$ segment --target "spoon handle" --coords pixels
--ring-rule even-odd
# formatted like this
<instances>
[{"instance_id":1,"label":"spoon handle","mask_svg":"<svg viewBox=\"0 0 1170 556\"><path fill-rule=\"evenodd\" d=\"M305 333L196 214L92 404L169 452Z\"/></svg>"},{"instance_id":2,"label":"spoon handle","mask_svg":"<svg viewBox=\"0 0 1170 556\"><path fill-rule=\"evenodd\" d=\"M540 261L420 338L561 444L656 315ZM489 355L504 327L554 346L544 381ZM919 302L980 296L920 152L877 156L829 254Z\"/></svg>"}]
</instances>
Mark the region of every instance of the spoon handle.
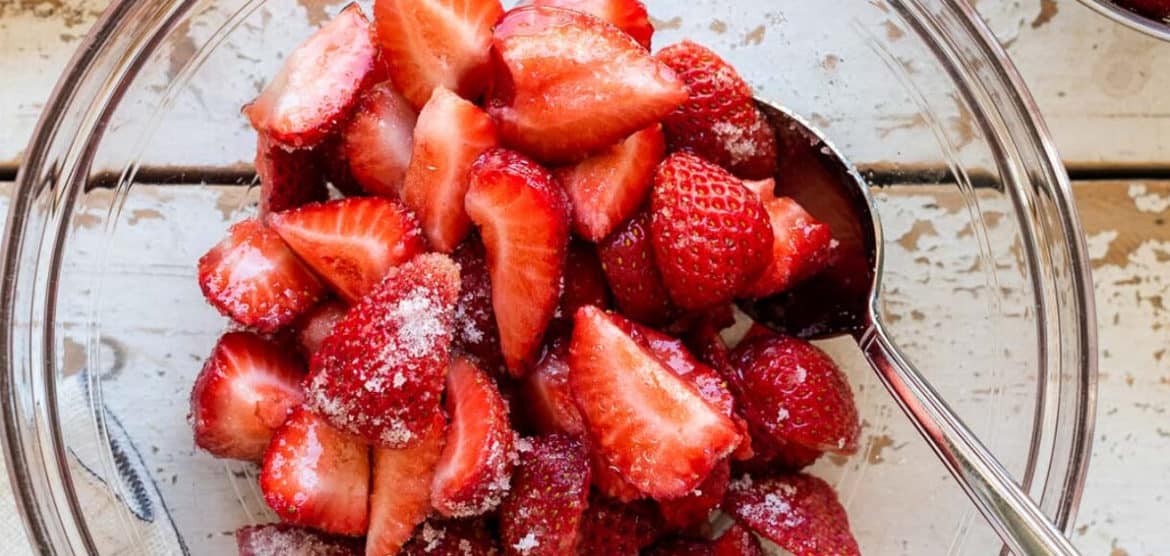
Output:
<instances>
[{"instance_id":1,"label":"spoon handle","mask_svg":"<svg viewBox=\"0 0 1170 556\"><path fill-rule=\"evenodd\" d=\"M860 346L888 389L940 457L985 518L1012 552L1019 556L1046 555L1075 555L1079 554L1069 541L1015 482L1006 470L911 364L904 358L879 325L875 325L859 339Z\"/></svg>"}]
</instances>

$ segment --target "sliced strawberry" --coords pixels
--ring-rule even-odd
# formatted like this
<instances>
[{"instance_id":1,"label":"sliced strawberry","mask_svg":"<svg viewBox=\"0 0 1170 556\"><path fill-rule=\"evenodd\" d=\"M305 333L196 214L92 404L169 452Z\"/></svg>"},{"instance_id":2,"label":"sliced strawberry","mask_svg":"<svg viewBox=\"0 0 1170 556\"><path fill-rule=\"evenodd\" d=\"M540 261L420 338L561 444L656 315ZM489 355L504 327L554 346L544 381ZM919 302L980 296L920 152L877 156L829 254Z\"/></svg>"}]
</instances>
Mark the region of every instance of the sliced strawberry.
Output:
<instances>
[{"instance_id":1,"label":"sliced strawberry","mask_svg":"<svg viewBox=\"0 0 1170 556\"><path fill-rule=\"evenodd\" d=\"M624 503L628 503L647 498L646 494L631 484L622 476L617 468L606 461L603 455L597 449L590 449L590 455L593 484L598 493L608 498Z\"/></svg>"},{"instance_id":2,"label":"sliced strawberry","mask_svg":"<svg viewBox=\"0 0 1170 556\"><path fill-rule=\"evenodd\" d=\"M242 527L235 532L239 556L359 556L363 555L362 542L358 539L331 535L287 524L267 524Z\"/></svg>"},{"instance_id":3,"label":"sliced strawberry","mask_svg":"<svg viewBox=\"0 0 1170 556\"><path fill-rule=\"evenodd\" d=\"M324 293L324 286L276 234L255 219L247 219L232 226L227 237L202 256L198 262L198 280L205 298L223 314L241 324L268 333L288 325L300 315L312 308Z\"/></svg>"},{"instance_id":4,"label":"sliced strawberry","mask_svg":"<svg viewBox=\"0 0 1170 556\"><path fill-rule=\"evenodd\" d=\"M329 138L313 149L319 153L323 163L325 175L330 184L345 196L361 196L366 194L353 175L348 158L344 138L340 133Z\"/></svg>"},{"instance_id":5,"label":"sliced strawberry","mask_svg":"<svg viewBox=\"0 0 1170 556\"><path fill-rule=\"evenodd\" d=\"M711 513L719 507L727 490L730 479L730 464L726 459L719 462L711 472L696 489L681 497L659 501L659 509L667 525L680 529L687 529L707 523Z\"/></svg>"},{"instance_id":6,"label":"sliced strawberry","mask_svg":"<svg viewBox=\"0 0 1170 556\"><path fill-rule=\"evenodd\" d=\"M500 508L500 534L505 554L531 556L559 556L573 553L577 545L579 525L588 503L590 475L586 449L581 440L562 435L551 435L520 440L517 445L519 452L519 459L511 491Z\"/></svg>"},{"instance_id":7,"label":"sliced strawberry","mask_svg":"<svg viewBox=\"0 0 1170 556\"><path fill-rule=\"evenodd\" d=\"M354 104L359 92L375 78L378 54L369 27L369 22L356 4L351 4L286 57L283 67L256 99L243 110L256 130L289 147L304 148L316 145L342 122Z\"/></svg>"},{"instance_id":8,"label":"sliced strawberry","mask_svg":"<svg viewBox=\"0 0 1170 556\"><path fill-rule=\"evenodd\" d=\"M709 49L687 40L661 50L655 57L672 68L686 84L690 99L662 121L671 151L690 151L725 168L732 173L745 179L766 179L775 175L777 168L777 140L774 131L754 101L751 88L730 65Z\"/></svg>"},{"instance_id":9,"label":"sliced strawberry","mask_svg":"<svg viewBox=\"0 0 1170 556\"><path fill-rule=\"evenodd\" d=\"M761 477L745 476L733 482L725 500L724 508L742 524L796 556L814 556L828 554L845 556L860 555L860 550L850 530L847 515L831 486L817 477L801 473L792 475L777 475Z\"/></svg>"},{"instance_id":10,"label":"sliced strawberry","mask_svg":"<svg viewBox=\"0 0 1170 556\"><path fill-rule=\"evenodd\" d=\"M742 295L759 298L767 297L778 293L824 269L829 262L833 239L829 226L813 217L794 200L786 197L777 198L774 192L775 182L770 179L757 182L745 182L746 186L759 195L769 215L773 232L772 261L756 281L745 290Z\"/></svg>"},{"instance_id":11,"label":"sliced strawberry","mask_svg":"<svg viewBox=\"0 0 1170 556\"><path fill-rule=\"evenodd\" d=\"M582 238L595 243L601 242L623 223L635 214L648 198L656 167L665 157L665 142L660 126L656 124L635 133L619 143L574 165L561 168L553 172L568 194L574 210L574 231Z\"/></svg>"},{"instance_id":12,"label":"sliced strawberry","mask_svg":"<svg viewBox=\"0 0 1170 556\"><path fill-rule=\"evenodd\" d=\"M366 533L368 522L367 499L369 491L370 461L368 448L358 440L335 429L306 409L298 407L276 433L265 454L260 476L260 486L267 504L286 522L340 535L358 536Z\"/></svg>"},{"instance_id":13,"label":"sliced strawberry","mask_svg":"<svg viewBox=\"0 0 1170 556\"><path fill-rule=\"evenodd\" d=\"M492 149L483 154L473 165L471 182L465 202L468 214L478 227L486 249L495 317L499 327L502 351L508 368L516 376L522 375L539 348L543 335L557 308L563 285L565 258L569 240L571 209L564 193L546 170L518 153L504 149Z\"/></svg>"},{"instance_id":14,"label":"sliced strawberry","mask_svg":"<svg viewBox=\"0 0 1170 556\"><path fill-rule=\"evenodd\" d=\"M493 43L499 59L495 84L487 103L488 111L495 117L504 143L546 162L557 163L579 160L589 153L599 151L656 122L682 104L687 98L685 87L672 71L649 55L646 49L615 27L589 15L559 8L529 6L511 10L495 29Z\"/></svg>"},{"instance_id":15,"label":"sliced strawberry","mask_svg":"<svg viewBox=\"0 0 1170 556\"><path fill-rule=\"evenodd\" d=\"M731 528L724 532L722 536L715 542L713 556L766 556L759 541L753 533L738 523L735 523Z\"/></svg>"},{"instance_id":16,"label":"sliced strawberry","mask_svg":"<svg viewBox=\"0 0 1170 556\"><path fill-rule=\"evenodd\" d=\"M431 510L430 497L431 484L446 436L446 426L444 416L435 413L429 426L421 435L421 441L411 447L399 449L373 448L372 490L369 502L370 510L370 521L365 554L369 556L378 556L397 553L412 536L417 526L425 520Z\"/></svg>"},{"instance_id":17,"label":"sliced strawberry","mask_svg":"<svg viewBox=\"0 0 1170 556\"><path fill-rule=\"evenodd\" d=\"M688 153L675 153L659 166L652 195L652 241L665 285L673 301L683 308L696 310L726 303L754 281L769 264L773 235L767 214L759 198L744 186L742 182L718 166Z\"/></svg>"},{"instance_id":18,"label":"sliced strawberry","mask_svg":"<svg viewBox=\"0 0 1170 556\"><path fill-rule=\"evenodd\" d=\"M605 275L594 245L574 240L570 244L566 260L564 275L564 289L556 317L571 320L579 308L588 305L592 305L605 308L610 306L610 297Z\"/></svg>"},{"instance_id":19,"label":"sliced strawberry","mask_svg":"<svg viewBox=\"0 0 1170 556\"><path fill-rule=\"evenodd\" d=\"M351 198L304 206L294 210L270 215L268 219L269 224L298 256L330 284L346 302L353 303L359 300L379 283L390 269L408 260L424 250L425 244L413 215L398 202L374 197Z\"/></svg>"},{"instance_id":20,"label":"sliced strawberry","mask_svg":"<svg viewBox=\"0 0 1170 556\"><path fill-rule=\"evenodd\" d=\"M276 429L282 424L291 410L300 405L304 397L300 384L306 367L301 360L272 342L250 332L233 332L222 336L196 379L190 398L190 416L196 445L218 457L255 461L260 460Z\"/></svg>"},{"instance_id":21,"label":"sliced strawberry","mask_svg":"<svg viewBox=\"0 0 1170 556\"><path fill-rule=\"evenodd\" d=\"M402 550L401 556L495 556L500 554L498 542L493 533L482 520L432 520L425 522L410 542Z\"/></svg>"},{"instance_id":22,"label":"sliced strawberry","mask_svg":"<svg viewBox=\"0 0 1170 556\"><path fill-rule=\"evenodd\" d=\"M554 338L545 349L542 356L532 371L522 382L519 392L526 419L539 434L563 433L573 436L580 436L584 431L584 426L580 412L576 405L568 384L568 351L569 343L567 338Z\"/></svg>"},{"instance_id":23,"label":"sliced strawberry","mask_svg":"<svg viewBox=\"0 0 1170 556\"><path fill-rule=\"evenodd\" d=\"M463 204L469 183L469 175L472 164L485 150L498 145L495 126L490 117L478 107L445 88L438 86L420 113L414 132L414 147L402 189L402 201L419 216L424 233L433 249L446 253L451 253L470 232L471 224Z\"/></svg>"},{"instance_id":24,"label":"sliced strawberry","mask_svg":"<svg viewBox=\"0 0 1170 556\"><path fill-rule=\"evenodd\" d=\"M336 324L347 313L347 306L339 301L331 300L320 304L300 318L295 325L297 343L302 353L307 359L312 357L332 331Z\"/></svg>"},{"instance_id":25,"label":"sliced strawberry","mask_svg":"<svg viewBox=\"0 0 1170 556\"><path fill-rule=\"evenodd\" d=\"M646 49L650 49L654 28L650 21L645 5L640 0L526 0L522 5L550 6L574 10L592 15L616 26L633 38Z\"/></svg>"},{"instance_id":26,"label":"sliced strawberry","mask_svg":"<svg viewBox=\"0 0 1170 556\"><path fill-rule=\"evenodd\" d=\"M453 348L473 360L478 367L496 376L506 376L506 369L500 344L500 336L492 303L492 289L484 247L478 236L473 236L464 241L452 254L453 260L460 265L462 287L456 309Z\"/></svg>"},{"instance_id":27,"label":"sliced strawberry","mask_svg":"<svg viewBox=\"0 0 1170 556\"><path fill-rule=\"evenodd\" d=\"M846 377L827 354L806 341L782 335L771 335L756 338L740 344L732 354L740 395L747 419L781 444L791 442L808 448L850 455L857 450L860 429L857 410Z\"/></svg>"},{"instance_id":28,"label":"sliced strawberry","mask_svg":"<svg viewBox=\"0 0 1170 556\"><path fill-rule=\"evenodd\" d=\"M493 26L504 12L499 0L375 0L374 9L377 36L387 63L390 76L416 108L422 108L436 87L441 86L469 99L476 99L486 88L490 75L490 52Z\"/></svg>"},{"instance_id":29,"label":"sliced strawberry","mask_svg":"<svg viewBox=\"0 0 1170 556\"><path fill-rule=\"evenodd\" d=\"M452 361L447 377L446 408L451 420L447 441L435 472L431 493L432 504L437 512L447 517L469 517L481 515L497 507L507 491L512 471L514 433L511 428L506 403L490 377L465 359L457 358Z\"/></svg>"},{"instance_id":30,"label":"sliced strawberry","mask_svg":"<svg viewBox=\"0 0 1170 556\"><path fill-rule=\"evenodd\" d=\"M570 384L593 445L610 465L639 490L655 498L666 499L683 495L697 487L718 462L738 445L740 436L733 422L708 403L691 383L673 372L617 325L616 318L594 307L586 307L577 312L570 351Z\"/></svg>"},{"instance_id":31,"label":"sliced strawberry","mask_svg":"<svg viewBox=\"0 0 1170 556\"><path fill-rule=\"evenodd\" d=\"M645 326L614 316L611 320L636 342L651 352L656 359L677 375L686 379L697 389L699 394L713 407L728 417L732 417L734 406L734 398L723 378L719 373L697 360L687 349L682 341Z\"/></svg>"},{"instance_id":32,"label":"sliced strawberry","mask_svg":"<svg viewBox=\"0 0 1170 556\"><path fill-rule=\"evenodd\" d=\"M324 163L317 149L302 149L290 150L269 138L266 134L260 133L258 137L254 166L261 185L260 196L260 215L264 215L327 199L328 195L324 172Z\"/></svg>"},{"instance_id":33,"label":"sliced strawberry","mask_svg":"<svg viewBox=\"0 0 1170 556\"><path fill-rule=\"evenodd\" d=\"M337 325L312 360L306 386L308 405L339 429L356 435L371 443L389 448L404 447L417 443L440 410L439 403L448 362L454 307L459 289L458 268L448 257L436 254L424 254L393 270L377 288L351 309Z\"/></svg>"},{"instance_id":34,"label":"sliced strawberry","mask_svg":"<svg viewBox=\"0 0 1170 556\"><path fill-rule=\"evenodd\" d=\"M344 156L349 162L350 174L366 193L383 197L398 198L413 150L413 131L418 117L413 108L395 89L391 82L385 81L372 86L362 94L353 118L346 124L343 132Z\"/></svg>"},{"instance_id":35,"label":"sliced strawberry","mask_svg":"<svg viewBox=\"0 0 1170 556\"><path fill-rule=\"evenodd\" d=\"M635 320L650 324L666 323L675 311L666 290L656 262L650 235L651 219L649 212L641 212L625 223L597 246L602 266L617 306L623 314Z\"/></svg>"},{"instance_id":36,"label":"sliced strawberry","mask_svg":"<svg viewBox=\"0 0 1170 556\"><path fill-rule=\"evenodd\" d=\"M655 542L662 534L664 527L652 504L645 502L623 504L602 498L594 497L590 502L581 525L577 554L581 556L601 555L614 556L637 556L641 550Z\"/></svg>"}]
</instances>

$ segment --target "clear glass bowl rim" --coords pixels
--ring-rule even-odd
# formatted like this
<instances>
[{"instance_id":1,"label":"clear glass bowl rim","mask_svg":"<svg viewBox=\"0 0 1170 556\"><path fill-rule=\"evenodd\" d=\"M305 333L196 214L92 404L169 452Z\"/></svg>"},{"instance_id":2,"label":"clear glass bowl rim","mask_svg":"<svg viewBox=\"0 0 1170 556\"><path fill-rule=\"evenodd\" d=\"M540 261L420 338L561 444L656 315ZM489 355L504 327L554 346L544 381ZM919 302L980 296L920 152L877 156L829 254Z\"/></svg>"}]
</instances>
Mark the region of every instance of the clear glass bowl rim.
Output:
<instances>
[{"instance_id":1,"label":"clear glass bowl rim","mask_svg":"<svg viewBox=\"0 0 1170 556\"><path fill-rule=\"evenodd\" d=\"M1081 3L1098 13L1117 23L1121 24L1161 40L1170 41L1170 23L1159 22L1126 9L1110 0L1080 0Z\"/></svg>"}]
</instances>

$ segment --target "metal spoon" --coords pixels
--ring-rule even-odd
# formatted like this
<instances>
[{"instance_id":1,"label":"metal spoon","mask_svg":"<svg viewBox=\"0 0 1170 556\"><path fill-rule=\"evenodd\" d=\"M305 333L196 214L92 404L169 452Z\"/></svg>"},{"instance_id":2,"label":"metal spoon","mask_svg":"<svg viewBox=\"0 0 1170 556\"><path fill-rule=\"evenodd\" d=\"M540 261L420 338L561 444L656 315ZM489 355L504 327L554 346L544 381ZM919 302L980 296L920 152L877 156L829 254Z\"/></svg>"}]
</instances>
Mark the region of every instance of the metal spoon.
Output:
<instances>
[{"instance_id":1,"label":"metal spoon","mask_svg":"<svg viewBox=\"0 0 1170 556\"><path fill-rule=\"evenodd\" d=\"M800 337L853 336L880 378L1009 549L1017 555L1076 555L1077 551L916 369L905 359L884 330L877 305L882 265L882 232L866 182L841 153L807 122L784 109L757 100L775 130L784 156L777 182L778 194L794 198L812 214L830 225L839 244L829 268L819 276L780 296L743 305L743 309L762 323Z\"/></svg>"}]
</instances>

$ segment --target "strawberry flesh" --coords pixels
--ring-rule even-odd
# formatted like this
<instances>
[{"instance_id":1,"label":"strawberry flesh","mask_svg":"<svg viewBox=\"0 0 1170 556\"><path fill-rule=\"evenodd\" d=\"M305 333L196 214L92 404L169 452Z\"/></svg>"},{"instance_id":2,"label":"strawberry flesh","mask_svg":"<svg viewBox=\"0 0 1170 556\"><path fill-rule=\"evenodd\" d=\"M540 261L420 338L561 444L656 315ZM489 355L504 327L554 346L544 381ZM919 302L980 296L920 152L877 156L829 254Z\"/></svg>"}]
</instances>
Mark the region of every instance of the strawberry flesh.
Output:
<instances>
[{"instance_id":1,"label":"strawberry flesh","mask_svg":"<svg viewBox=\"0 0 1170 556\"><path fill-rule=\"evenodd\" d=\"M413 108L395 89L391 82L385 81L371 87L362 94L353 118L347 123L343 131L344 156L349 162L350 174L366 193L383 197L398 198L413 150L413 137L417 116Z\"/></svg>"},{"instance_id":2,"label":"strawberry flesh","mask_svg":"<svg viewBox=\"0 0 1170 556\"><path fill-rule=\"evenodd\" d=\"M732 527L725 532L714 544L713 556L766 556L760 542L752 532L737 522Z\"/></svg>"},{"instance_id":3,"label":"strawberry flesh","mask_svg":"<svg viewBox=\"0 0 1170 556\"><path fill-rule=\"evenodd\" d=\"M426 519L431 510L430 491L435 469L444 445L446 430L446 422L442 415L435 414L427 430L422 433L420 442L411 447L395 449L375 447L373 453L372 489L369 501L370 511L370 526L367 534L366 551L367 556L377 556L397 553L411 538L416 527Z\"/></svg>"},{"instance_id":4,"label":"strawberry flesh","mask_svg":"<svg viewBox=\"0 0 1170 556\"><path fill-rule=\"evenodd\" d=\"M504 554L530 556L559 556L573 553L577 547L579 526L588 504L590 474L586 448L581 440L563 435L550 435L518 440L519 459L511 491L500 508L499 525Z\"/></svg>"},{"instance_id":5,"label":"strawberry flesh","mask_svg":"<svg viewBox=\"0 0 1170 556\"><path fill-rule=\"evenodd\" d=\"M266 134L260 133L257 140L257 147L254 162L256 173L261 185L260 194L260 215L264 215L327 199L328 195L325 178L325 164L318 149L302 149L290 150L269 138Z\"/></svg>"},{"instance_id":6,"label":"strawberry flesh","mask_svg":"<svg viewBox=\"0 0 1170 556\"><path fill-rule=\"evenodd\" d=\"M462 286L456 309L453 348L476 363L478 367L496 376L503 376L507 374L500 343L500 336L492 303L492 288L484 247L477 235L465 240L452 254L453 260L460 265Z\"/></svg>"},{"instance_id":7,"label":"strawberry flesh","mask_svg":"<svg viewBox=\"0 0 1170 556\"><path fill-rule=\"evenodd\" d=\"M532 0L521 3L525 5L548 6L574 10L592 15L616 26L637 41L641 45L649 51L654 30L645 6L640 0Z\"/></svg>"},{"instance_id":8,"label":"strawberry flesh","mask_svg":"<svg viewBox=\"0 0 1170 556\"><path fill-rule=\"evenodd\" d=\"M815 556L825 554L847 556L860 555L860 550L849 528L848 518L832 487L817 477L801 474L755 477L746 475L732 482L724 504L725 510L745 526L796 556Z\"/></svg>"},{"instance_id":9,"label":"strawberry flesh","mask_svg":"<svg viewBox=\"0 0 1170 556\"><path fill-rule=\"evenodd\" d=\"M495 556L500 554L498 542L493 533L482 520L431 520L424 523L410 542L402 550L401 556Z\"/></svg>"},{"instance_id":10,"label":"strawberry flesh","mask_svg":"<svg viewBox=\"0 0 1170 556\"><path fill-rule=\"evenodd\" d=\"M361 540L353 538L331 535L287 524L267 524L242 527L235 532L239 556L361 556L363 553Z\"/></svg>"},{"instance_id":11,"label":"strawberry flesh","mask_svg":"<svg viewBox=\"0 0 1170 556\"><path fill-rule=\"evenodd\" d=\"M744 182L746 186L759 195L769 216L773 234L772 257L771 262L756 281L741 294L749 297L764 298L780 292L820 271L828 264L833 240L829 226L813 217L793 199L786 197L775 197L775 180L768 179L757 182Z\"/></svg>"},{"instance_id":12,"label":"strawberry flesh","mask_svg":"<svg viewBox=\"0 0 1170 556\"><path fill-rule=\"evenodd\" d=\"M337 322L343 318L347 311L346 305L334 299L320 304L302 317L294 325L297 343L302 353L308 361L315 354L325 340L331 333Z\"/></svg>"}]
</instances>

